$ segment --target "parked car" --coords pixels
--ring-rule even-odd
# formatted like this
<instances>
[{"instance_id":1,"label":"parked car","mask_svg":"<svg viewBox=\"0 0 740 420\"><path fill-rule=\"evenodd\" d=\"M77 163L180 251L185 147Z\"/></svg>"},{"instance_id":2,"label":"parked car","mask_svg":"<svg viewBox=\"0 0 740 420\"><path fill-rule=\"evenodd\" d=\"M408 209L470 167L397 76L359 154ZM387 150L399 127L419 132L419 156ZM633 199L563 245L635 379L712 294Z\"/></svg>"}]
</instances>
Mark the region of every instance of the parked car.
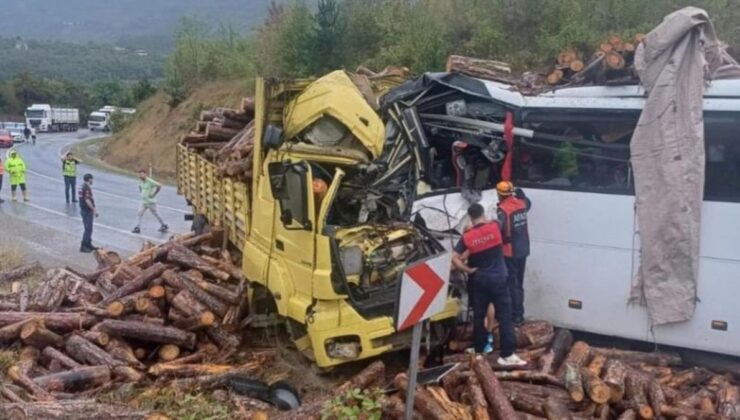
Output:
<instances>
[{"instance_id":1,"label":"parked car","mask_svg":"<svg viewBox=\"0 0 740 420\"><path fill-rule=\"evenodd\" d=\"M9 130L4 129L0 129L0 147L3 147L8 148L13 147L14 143L13 142L13 138Z\"/></svg>"},{"instance_id":2,"label":"parked car","mask_svg":"<svg viewBox=\"0 0 740 420\"><path fill-rule=\"evenodd\" d=\"M14 142L15 143L22 143L24 140L23 131L25 127L25 124L20 122L4 122L0 124L0 129L5 129L9 131Z\"/></svg>"}]
</instances>

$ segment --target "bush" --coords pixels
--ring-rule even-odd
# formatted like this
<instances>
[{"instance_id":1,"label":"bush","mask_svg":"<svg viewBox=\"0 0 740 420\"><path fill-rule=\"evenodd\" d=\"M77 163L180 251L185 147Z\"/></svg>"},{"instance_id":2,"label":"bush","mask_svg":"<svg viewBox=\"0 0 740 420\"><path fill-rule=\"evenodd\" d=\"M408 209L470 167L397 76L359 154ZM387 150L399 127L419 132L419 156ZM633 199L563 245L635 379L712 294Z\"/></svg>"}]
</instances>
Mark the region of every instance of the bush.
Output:
<instances>
[{"instance_id":1,"label":"bush","mask_svg":"<svg viewBox=\"0 0 740 420\"><path fill-rule=\"evenodd\" d=\"M383 395L383 390L376 388L369 390L360 390L358 387L347 391L328 402L323 408L321 416L322 420L337 420L341 419L356 420L380 420L382 417L382 412L379 400Z\"/></svg>"}]
</instances>

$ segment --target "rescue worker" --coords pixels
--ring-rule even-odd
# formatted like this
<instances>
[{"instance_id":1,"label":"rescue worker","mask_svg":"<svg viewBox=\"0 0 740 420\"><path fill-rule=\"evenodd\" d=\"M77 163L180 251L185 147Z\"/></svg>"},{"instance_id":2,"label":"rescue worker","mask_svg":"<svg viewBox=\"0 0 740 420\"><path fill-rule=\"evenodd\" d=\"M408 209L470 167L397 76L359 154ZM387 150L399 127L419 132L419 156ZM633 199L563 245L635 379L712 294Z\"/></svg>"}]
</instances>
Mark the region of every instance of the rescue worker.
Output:
<instances>
[{"instance_id":1,"label":"rescue worker","mask_svg":"<svg viewBox=\"0 0 740 420\"><path fill-rule=\"evenodd\" d=\"M8 157L5 163L5 169L8 173L10 177L11 193L11 197L12 201L16 201L16 190L20 187L25 202L29 201L27 191L25 174L26 172L26 164L15 149L11 149Z\"/></svg>"},{"instance_id":2,"label":"rescue worker","mask_svg":"<svg viewBox=\"0 0 740 420\"><path fill-rule=\"evenodd\" d=\"M151 212L159 222L161 226L159 232L163 233L168 231L168 227L158 213L156 197L163 186L152 178L148 176L146 170L140 170L138 173L140 181L139 188L141 196L141 203L136 226L132 232L138 235L141 231L140 226L144 214L147 210Z\"/></svg>"},{"instance_id":3,"label":"rescue worker","mask_svg":"<svg viewBox=\"0 0 740 420\"><path fill-rule=\"evenodd\" d=\"M93 175L88 173L83 176L83 181L84 181L79 193L80 213L82 218L84 231L81 243L80 252L89 253L97 249L92 243L93 223L93 219L99 216L96 208L92 190L93 180Z\"/></svg>"},{"instance_id":4,"label":"rescue worker","mask_svg":"<svg viewBox=\"0 0 740 420\"><path fill-rule=\"evenodd\" d=\"M503 249L508 275L508 283L512 301L512 315L514 324L519 325L524 322L524 293L523 286L526 263L530 250L527 214L531 206L531 202L520 188L516 188L510 181L500 181L496 187L499 201L497 211L497 215L503 236Z\"/></svg>"},{"instance_id":5,"label":"rescue worker","mask_svg":"<svg viewBox=\"0 0 740 420\"><path fill-rule=\"evenodd\" d=\"M2 156L0 156L0 193L2 189L4 170L4 166L2 160ZM4 201L0 196L0 204L4 203Z\"/></svg>"},{"instance_id":6,"label":"rescue worker","mask_svg":"<svg viewBox=\"0 0 740 420\"><path fill-rule=\"evenodd\" d=\"M506 281L507 275L503 255L503 242L498 223L486 220L484 208L479 204L472 204L468 210L468 215L471 220L472 227L464 233L454 249L452 259L454 267L468 275L469 289L472 296L473 312L474 347L475 353L482 353L487 343L488 333L485 327L485 318L490 303L495 306L495 316L498 321L501 340L501 350L498 364L506 366L527 364L515 354L516 340L511 315L511 300ZM468 253L467 264L462 258Z\"/></svg>"},{"instance_id":7,"label":"rescue worker","mask_svg":"<svg viewBox=\"0 0 740 420\"><path fill-rule=\"evenodd\" d=\"M65 197L67 203L77 203L76 194L76 186L77 166L80 162L77 158L76 159L70 151L61 158L62 162L62 167L65 186Z\"/></svg>"}]
</instances>

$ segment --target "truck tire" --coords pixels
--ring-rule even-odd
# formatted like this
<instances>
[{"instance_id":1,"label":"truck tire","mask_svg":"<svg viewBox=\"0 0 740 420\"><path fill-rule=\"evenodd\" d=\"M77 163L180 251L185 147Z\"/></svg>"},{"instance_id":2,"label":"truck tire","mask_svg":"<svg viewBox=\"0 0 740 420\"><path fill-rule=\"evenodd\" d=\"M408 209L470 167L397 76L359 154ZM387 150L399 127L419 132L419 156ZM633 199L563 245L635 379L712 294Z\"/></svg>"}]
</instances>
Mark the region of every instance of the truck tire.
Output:
<instances>
[{"instance_id":1,"label":"truck tire","mask_svg":"<svg viewBox=\"0 0 740 420\"><path fill-rule=\"evenodd\" d=\"M207 219L204 215L200 214L196 214L193 218L191 229L196 235L200 235L209 231L210 231L210 225Z\"/></svg>"}]
</instances>

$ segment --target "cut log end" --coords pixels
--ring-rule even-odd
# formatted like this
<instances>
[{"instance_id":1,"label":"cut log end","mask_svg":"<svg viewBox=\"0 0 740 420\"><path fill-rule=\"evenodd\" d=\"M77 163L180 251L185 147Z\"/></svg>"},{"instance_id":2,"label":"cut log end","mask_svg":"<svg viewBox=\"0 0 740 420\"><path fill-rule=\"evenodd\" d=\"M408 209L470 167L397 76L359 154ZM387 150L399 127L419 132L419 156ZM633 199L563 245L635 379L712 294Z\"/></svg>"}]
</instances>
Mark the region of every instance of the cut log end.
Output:
<instances>
[{"instance_id":1,"label":"cut log end","mask_svg":"<svg viewBox=\"0 0 740 420\"><path fill-rule=\"evenodd\" d=\"M154 299L158 299L164 297L166 293L166 289L163 286L159 285L155 285L150 288L148 294L150 298Z\"/></svg>"},{"instance_id":2,"label":"cut log end","mask_svg":"<svg viewBox=\"0 0 740 420\"><path fill-rule=\"evenodd\" d=\"M107 313L112 317L119 317L123 314L125 310L125 306L122 302L118 301L114 301L107 305L106 310Z\"/></svg>"},{"instance_id":3,"label":"cut log end","mask_svg":"<svg viewBox=\"0 0 740 420\"><path fill-rule=\"evenodd\" d=\"M178 346L171 344L168 344L161 346L158 353L160 360L165 361L165 362L174 360L178 358L180 354L180 349Z\"/></svg>"}]
</instances>

